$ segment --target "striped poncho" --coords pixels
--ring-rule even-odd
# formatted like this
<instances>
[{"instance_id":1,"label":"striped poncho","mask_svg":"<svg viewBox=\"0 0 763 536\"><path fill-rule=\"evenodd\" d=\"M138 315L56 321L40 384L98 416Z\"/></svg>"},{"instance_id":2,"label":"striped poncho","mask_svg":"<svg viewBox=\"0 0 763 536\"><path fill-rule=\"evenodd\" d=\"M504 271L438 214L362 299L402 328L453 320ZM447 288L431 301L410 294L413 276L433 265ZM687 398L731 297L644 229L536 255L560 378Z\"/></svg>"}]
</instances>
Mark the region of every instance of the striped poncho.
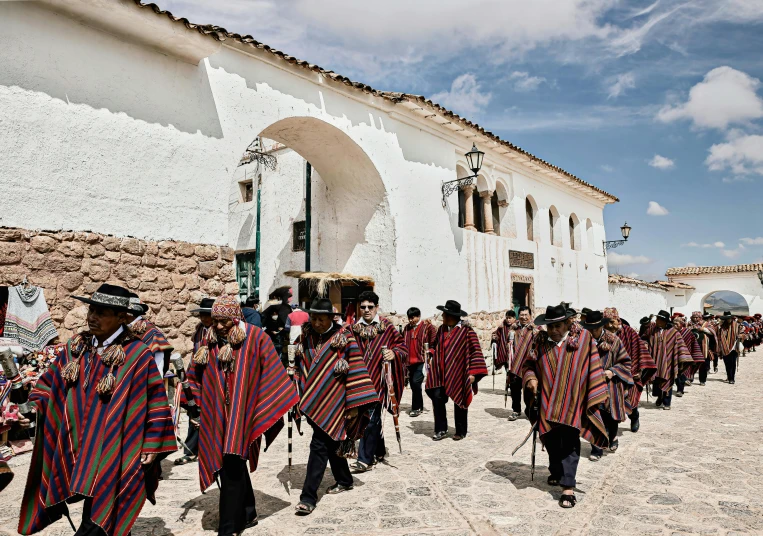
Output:
<instances>
[{"instance_id":1,"label":"striped poncho","mask_svg":"<svg viewBox=\"0 0 763 536\"><path fill-rule=\"evenodd\" d=\"M188 375L195 400L200 401L199 460L200 490L205 491L215 480L215 475L222 469L223 455L230 454L249 460L250 472L256 471L262 435L266 435L266 442L271 442L283 426L283 415L299 402L296 391L277 355L271 339L260 328L241 322L238 326L245 330L245 340L233 348L234 361L232 371L227 371L217 357L224 342L208 343L210 361L205 366L192 361Z\"/></svg>"},{"instance_id":2,"label":"striped poncho","mask_svg":"<svg viewBox=\"0 0 763 536\"><path fill-rule=\"evenodd\" d=\"M92 496L91 519L109 535L123 536L129 533L146 499L152 502L161 469L159 463L164 456L177 450L170 411L161 377L148 347L133 338L126 337L121 343L126 355L125 362L114 370L116 381L112 395L100 396L96 391L96 384L110 371L93 350L86 349L80 357L74 352L70 341L51 366L40 378L29 397L36 405L38 431L22 504L18 531L24 535L38 532L67 513L66 503ZM76 383L68 385L62 377L62 371L67 364L79 359L80 373ZM140 463L141 454L158 453L157 459L148 467Z\"/></svg>"},{"instance_id":3,"label":"striped poncho","mask_svg":"<svg viewBox=\"0 0 763 536\"><path fill-rule=\"evenodd\" d=\"M445 386L446 395L459 407L467 409L477 391L477 383L488 374L484 356L476 333L472 327L462 322L450 329L444 325L439 328L437 334L435 352L430 364L425 386L427 390ZM474 376L475 380L472 384L468 376Z\"/></svg>"},{"instance_id":4,"label":"striped poncho","mask_svg":"<svg viewBox=\"0 0 763 536\"><path fill-rule=\"evenodd\" d=\"M189 363L189 368L193 361L193 357L200 348L208 346L210 338L217 340L213 332L214 328L212 326L206 327L200 322L199 322L192 337L193 349L191 355L191 359ZM187 393L186 389L180 389L179 401L181 406L187 408L189 400L189 395L198 406L200 399L198 401L193 395L193 391ZM200 379L196 378L196 384L197 388L201 383ZM190 367L187 373L190 374Z\"/></svg>"},{"instance_id":5,"label":"striped poncho","mask_svg":"<svg viewBox=\"0 0 763 536\"><path fill-rule=\"evenodd\" d=\"M740 328L736 320L723 323L717 327L717 344L718 354L722 357L730 355L736 348Z\"/></svg>"},{"instance_id":6,"label":"striped poncho","mask_svg":"<svg viewBox=\"0 0 763 536\"><path fill-rule=\"evenodd\" d=\"M163 370L160 370L163 376L167 371L169 366L169 358L174 348L168 341L164 333L154 324L145 318L140 317L135 320L131 326L131 330L140 337L143 342L151 351L154 356L164 353Z\"/></svg>"},{"instance_id":7,"label":"striped poncho","mask_svg":"<svg viewBox=\"0 0 763 536\"><path fill-rule=\"evenodd\" d=\"M516 322L515 328L513 361L509 372L513 375L521 378L522 374L522 368L525 361L529 356L534 338L538 332L537 327L533 324L522 325Z\"/></svg>"},{"instance_id":8,"label":"striped poncho","mask_svg":"<svg viewBox=\"0 0 763 536\"><path fill-rule=\"evenodd\" d=\"M659 329L655 323L645 327L645 333L651 354L657 366L657 370L654 381L658 383L660 389L664 392L670 391L678 376L694 363L692 356L681 334L674 328Z\"/></svg>"},{"instance_id":9,"label":"striped poncho","mask_svg":"<svg viewBox=\"0 0 763 536\"><path fill-rule=\"evenodd\" d=\"M716 343L717 335L716 328L712 323L701 321L703 322L691 323L689 325L689 329L691 329L698 341L700 348L705 359L709 358L716 347Z\"/></svg>"},{"instance_id":10,"label":"striped poncho","mask_svg":"<svg viewBox=\"0 0 763 536\"><path fill-rule=\"evenodd\" d=\"M379 316L379 323L370 325L359 322L352 325L352 332L365 362L369 374L373 382L376 392L383 398L387 391L387 386L383 376L382 364L383 362L382 347L385 346L395 354L395 358L391 361L392 367L393 388L398 402L402 399L405 378L404 365L408 358L408 350L404 339L388 319Z\"/></svg>"},{"instance_id":11,"label":"striped poncho","mask_svg":"<svg viewBox=\"0 0 763 536\"><path fill-rule=\"evenodd\" d=\"M407 365L414 365L424 362L424 343L429 344L430 350L430 356L435 344L437 332L437 328L428 320L424 320L415 326L406 325L404 329L404 337L408 353L408 358Z\"/></svg>"},{"instance_id":12,"label":"striped poncho","mask_svg":"<svg viewBox=\"0 0 763 536\"><path fill-rule=\"evenodd\" d=\"M601 416L599 406L607 400L608 391L597 347L589 331L573 327L562 344L558 345L549 340L546 331L540 331L534 338L532 352L523 365L523 386L533 379L538 381L541 395L539 432L542 437L556 426L565 425L578 429L581 436L594 445L602 447L608 445L608 437Z\"/></svg>"},{"instance_id":13,"label":"striped poncho","mask_svg":"<svg viewBox=\"0 0 763 536\"><path fill-rule=\"evenodd\" d=\"M693 376L698 371L701 366L704 366L705 358L702 349L696 336L689 327L683 327L678 330L682 337L693 359L693 363L687 370L688 376Z\"/></svg>"},{"instance_id":14,"label":"striped poncho","mask_svg":"<svg viewBox=\"0 0 763 536\"><path fill-rule=\"evenodd\" d=\"M505 367L509 368L512 360L511 356L513 349L509 347L513 345L512 334L514 326L514 322L505 319L499 327L495 331L492 336L492 340L496 345L496 352L494 366L498 369Z\"/></svg>"},{"instance_id":15,"label":"striped poncho","mask_svg":"<svg viewBox=\"0 0 763 536\"><path fill-rule=\"evenodd\" d=\"M359 425L360 419L349 419L348 411L358 409L354 413L360 416L365 415L366 409L380 400L375 389L359 349L351 331L334 325L328 332L320 335L315 332L310 324L305 324L297 343L300 360L300 371L298 375L301 396L299 407L301 413L337 442L348 439L355 440L362 436L366 426ZM343 360L349 368L346 374L334 374L335 368Z\"/></svg>"},{"instance_id":16,"label":"striped poncho","mask_svg":"<svg viewBox=\"0 0 763 536\"><path fill-rule=\"evenodd\" d=\"M607 383L609 400L606 404L606 408L614 420L618 422L624 422L627 417L628 411L626 398L628 391L634 384L632 374L631 358L626 351L622 341L614 334L605 329L597 342L598 350L604 372L609 371L614 375Z\"/></svg>"},{"instance_id":17,"label":"striped poncho","mask_svg":"<svg viewBox=\"0 0 763 536\"><path fill-rule=\"evenodd\" d=\"M633 385L629 388L626 400L626 408L629 414L639 405L641 394L645 385L650 381L656 372L657 366L649 353L649 349L646 343L633 328L628 325L623 323L616 334L621 341L625 350L631 358L631 369L633 381Z\"/></svg>"}]
</instances>

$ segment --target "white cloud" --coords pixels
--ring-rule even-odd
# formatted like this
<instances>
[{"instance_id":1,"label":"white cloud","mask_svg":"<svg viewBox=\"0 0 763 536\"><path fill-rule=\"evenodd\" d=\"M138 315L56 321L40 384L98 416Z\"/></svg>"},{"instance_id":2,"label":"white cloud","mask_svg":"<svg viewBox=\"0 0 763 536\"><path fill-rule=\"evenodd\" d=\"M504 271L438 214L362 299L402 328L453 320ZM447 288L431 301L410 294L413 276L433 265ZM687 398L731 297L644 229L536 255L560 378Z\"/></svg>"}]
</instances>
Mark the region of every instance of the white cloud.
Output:
<instances>
[{"instance_id":1,"label":"white cloud","mask_svg":"<svg viewBox=\"0 0 763 536\"><path fill-rule=\"evenodd\" d=\"M635 272L631 272L627 274L626 275L625 273L626 277L634 278L638 278L639 276L639 274Z\"/></svg>"},{"instance_id":2,"label":"white cloud","mask_svg":"<svg viewBox=\"0 0 763 536\"><path fill-rule=\"evenodd\" d=\"M724 177L722 180L723 183L729 184L741 182L748 183L753 182L753 179L749 177L743 176L733 176L731 177Z\"/></svg>"},{"instance_id":3,"label":"white cloud","mask_svg":"<svg viewBox=\"0 0 763 536\"><path fill-rule=\"evenodd\" d=\"M656 154L655 154L653 158L649 161L649 166L660 169L669 169L674 167L675 163L672 159Z\"/></svg>"},{"instance_id":4,"label":"white cloud","mask_svg":"<svg viewBox=\"0 0 763 536\"><path fill-rule=\"evenodd\" d=\"M626 90L635 88L635 75L631 72L618 75L612 79L609 80L608 85L608 99L616 98L624 94Z\"/></svg>"},{"instance_id":5,"label":"white cloud","mask_svg":"<svg viewBox=\"0 0 763 536\"><path fill-rule=\"evenodd\" d=\"M509 76L509 80L513 81L514 90L520 92L528 92L537 89L542 83L546 82L546 78L534 76L530 76L528 72L515 71Z\"/></svg>"},{"instance_id":6,"label":"white cloud","mask_svg":"<svg viewBox=\"0 0 763 536\"><path fill-rule=\"evenodd\" d=\"M431 100L462 114L476 114L487 106L493 96L490 92L484 93L480 91L481 87L476 78L473 74L467 73L456 78L452 83L450 90L438 93L432 96Z\"/></svg>"},{"instance_id":7,"label":"white cloud","mask_svg":"<svg viewBox=\"0 0 763 536\"><path fill-rule=\"evenodd\" d=\"M763 245L763 237L758 237L754 238L741 238L740 241L742 244L750 246L751 245Z\"/></svg>"},{"instance_id":8,"label":"white cloud","mask_svg":"<svg viewBox=\"0 0 763 536\"><path fill-rule=\"evenodd\" d=\"M742 135L733 137L729 141L711 146L705 163L711 171L731 170L736 175L756 174L763 175L763 135Z\"/></svg>"},{"instance_id":9,"label":"white cloud","mask_svg":"<svg viewBox=\"0 0 763 536\"><path fill-rule=\"evenodd\" d=\"M697 267L698 265L696 263L690 262L685 265L687 267Z\"/></svg>"},{"instance_id":10,"label":"white cloud","mask_svg":"<svg viewBox=\"0 0 763 536\"><path fill-rule=\"evenodd\" d=\"M725 244L721 241L717 241L713 243L706 243L702 244L695 242L690 242L683 245L686 247L709 248L724 248Z\"/></svg>"},{"instance_id":11,"label":"white cloud","mask_svg":"<svg viewBox=\"0 0 763 536\"><path fill-rule=\"evenodd\" d=\"M691 120L695 127L724 129L733 124L747 124L751 121L763 117L763 100L757 94L757 90L761 84L759 80L728 66L722 66L709 71L705 76L703 81L691 88L688 99L685 103L662 108L657 115L658 121L669 122L686 119Z\"/></svg>"},{"instance_id":12,"label":"white cloud","mask_svg":"<svg viewBox=\"0 0 763 536\"><path fill-rule=\"evenodd\" d=\"M725 257L730 258L735 258L739 256L744 248L740 244L740 247L736 249L731 250L727 249L723 249L721 252Z\"/></svg>"},{"instance_id":13,"label":"white cloud","mask_svg":"<svg viewBox=\"0 0 763 536\"><path fill-rule=\"evenodd\" d=\"M669 214L669 211L658 203L654 201L650 201L648 205L647 214L653 216L664 216Z\"/></svg>"},{"instance_id":14,"label":"white cloud","mask_svg":"<svg viewBox=\"0 0 763 536\"><path fill-rule=\"evenodd\" d=\"M623 266L630 265L649 264L653 262L653 259L645 256L636 256L628 254L620 254L616 252L612 252L607 255L609 266Z\"/></svg>"}]
</instances>

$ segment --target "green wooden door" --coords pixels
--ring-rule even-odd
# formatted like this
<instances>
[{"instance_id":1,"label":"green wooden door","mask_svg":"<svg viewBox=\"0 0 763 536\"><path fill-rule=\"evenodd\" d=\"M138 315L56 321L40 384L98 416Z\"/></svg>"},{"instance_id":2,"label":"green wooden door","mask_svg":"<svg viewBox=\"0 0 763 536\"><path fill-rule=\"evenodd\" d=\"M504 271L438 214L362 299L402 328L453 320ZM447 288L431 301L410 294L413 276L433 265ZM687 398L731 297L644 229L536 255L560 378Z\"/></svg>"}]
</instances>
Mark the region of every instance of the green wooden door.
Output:
<instances>
[{"instance_id":1,"label":"green wooden door","mask_svg":"<svg viewBox=\"0 0 763 536\"><path fill-rule=\"evenodd\" d=\"M256 293L255 282L255 252L240 253L236 255L236 268L237 280L239 288L239 294L243 301L247 297Z\"/></svg>"}]
</instances>

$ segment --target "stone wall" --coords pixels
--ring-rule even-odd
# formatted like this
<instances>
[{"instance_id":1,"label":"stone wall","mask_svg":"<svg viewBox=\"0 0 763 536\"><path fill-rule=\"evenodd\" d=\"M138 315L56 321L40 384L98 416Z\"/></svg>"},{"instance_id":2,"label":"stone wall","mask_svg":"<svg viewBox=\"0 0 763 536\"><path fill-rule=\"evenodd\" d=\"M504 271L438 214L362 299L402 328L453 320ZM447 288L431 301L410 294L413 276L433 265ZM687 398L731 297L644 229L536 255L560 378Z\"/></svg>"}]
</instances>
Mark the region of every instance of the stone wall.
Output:
<instances>
[{"instance_id":1,"label":"stone wall","mask_svg":"<svg viewBox=\"0 0 763 536\"><path fill-rule=\"evenodd\" d=\"M11 286L20 284L25 276L31 284L42 287L54 322L63 341L84 326L87 307L70 296L75 295L89 295L105 282L127 287L137 293L150 308L147 317L163 330L176 350L185 353L193 347L190 340L198 321L187 312L199 303L203 297L238 292L233 263L234 251L230 248L176 241L150 241L85 232L52 232L0 227L0 285Z\"/></svg>"}]
</instances>

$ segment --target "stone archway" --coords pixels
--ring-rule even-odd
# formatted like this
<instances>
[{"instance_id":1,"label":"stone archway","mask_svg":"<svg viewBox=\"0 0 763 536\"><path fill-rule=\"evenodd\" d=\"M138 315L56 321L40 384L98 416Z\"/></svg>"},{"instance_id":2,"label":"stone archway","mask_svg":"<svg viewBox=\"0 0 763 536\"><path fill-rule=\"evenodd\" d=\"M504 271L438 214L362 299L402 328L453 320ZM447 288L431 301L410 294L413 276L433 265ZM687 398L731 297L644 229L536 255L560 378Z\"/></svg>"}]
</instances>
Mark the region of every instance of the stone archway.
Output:
<instances>
[{"instance_id":1,"label":"stone archway","mask_svg":"<svg viewBox=\"0 0 763 536\"><path fill-rule=\"evenodd\" d=\"M306 161L311 165L311 271L342 272L373 277L376 284L375 288L383 302L389 303L391 299L391 274L395 263L394 222L390 212L384 184L377 168L362 148L343 131L325 121L312 117L299 116L281 119L264 128L259 134L265 151L272 151L278 162L275 171L261 168L255 175L255 179L262 178L260 262L260 297L264 298L270 288L295 282L282 276L286 270L304 270L304 253L293 249L293 223L305 221L305 197ZM234 201L240 178L238 173L233 180L229 215L232 243L239 243L238 233L245 228L238 229L237 224L253 226L256 222L254 206L241 206L242 200ZM251 240L249 246L237 249L252 250ZM242 208L247 216L242 218Z\"/></svg>"},{"instance_id":2,"label":"stone archway","mask_svg":"<svg viewBox=\"0 0 763 536\"><path fill-rule=\"evenodd\" d=\"M750 314L748 301L740 294L734 291L724 290L716 290L705 295L702 300L702 306L704 311L713 314L720 315L729 310L733 315L746 316Z\"/></svg>"}]
</instances>

